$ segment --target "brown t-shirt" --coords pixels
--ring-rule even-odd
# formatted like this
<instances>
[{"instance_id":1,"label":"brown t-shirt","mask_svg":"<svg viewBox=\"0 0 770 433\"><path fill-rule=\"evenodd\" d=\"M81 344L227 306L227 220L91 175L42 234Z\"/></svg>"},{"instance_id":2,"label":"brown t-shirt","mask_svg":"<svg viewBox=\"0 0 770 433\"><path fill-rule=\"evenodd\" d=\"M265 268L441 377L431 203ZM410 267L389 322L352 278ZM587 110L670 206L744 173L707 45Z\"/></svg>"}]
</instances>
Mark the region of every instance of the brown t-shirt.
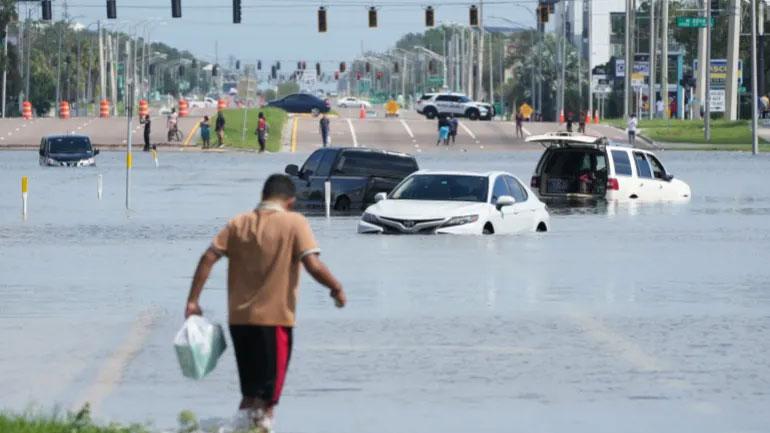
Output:
<instances>
[{"instance_id":1,"label":"brown t-shirt","mask_svg":"<svg viewBox=\"0 0 770 433\"><path fill-rule=\"evenodd\" d=\"M229 323L235 325L292 326L295 322L295 312L300 271L302 258L307 255L320 252L308 222L303 216L297 213L278 210L276 206L264 205L256 210L236 216L218 233L211 244L214 249L229 259L228 284Z\"/></svg>"}]
</instances>

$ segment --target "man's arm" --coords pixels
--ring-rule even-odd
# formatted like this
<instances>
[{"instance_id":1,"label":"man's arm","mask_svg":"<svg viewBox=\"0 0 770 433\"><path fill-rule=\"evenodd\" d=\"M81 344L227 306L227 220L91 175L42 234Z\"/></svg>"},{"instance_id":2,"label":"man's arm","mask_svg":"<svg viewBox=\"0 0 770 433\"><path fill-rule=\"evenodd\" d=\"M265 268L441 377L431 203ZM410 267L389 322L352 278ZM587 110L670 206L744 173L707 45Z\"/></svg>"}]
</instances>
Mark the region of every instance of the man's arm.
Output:
<instances>
[{"instance_id":1,"label":"man's arm","mask_svg":"<svg viewBox=\"0 0 770 433\"><path fill-rule=\"evenodd\" d=\"M211 270L213 266L221 257L214 249L210 247L204 253L201 257L197 266L193 279L187 302L185 313L185 319L191 315L201 315L202 311L198 302L205 283L209 276Z\"/></svg>"},{"instance_id":2,"label":"man's arm","mask_svg":"<svg viewBox=\"0 0 770 433\"><path fill-rule=\"evenodd\" d=\"M330 289L330 295L335 301L335 305L339 308L345 307L346 301L346 296L341 284L333 275L326 265L322 262L317 254L307 254L302 258L302 262L306 270L316 281Z\"/></svg>"}]
</instances>

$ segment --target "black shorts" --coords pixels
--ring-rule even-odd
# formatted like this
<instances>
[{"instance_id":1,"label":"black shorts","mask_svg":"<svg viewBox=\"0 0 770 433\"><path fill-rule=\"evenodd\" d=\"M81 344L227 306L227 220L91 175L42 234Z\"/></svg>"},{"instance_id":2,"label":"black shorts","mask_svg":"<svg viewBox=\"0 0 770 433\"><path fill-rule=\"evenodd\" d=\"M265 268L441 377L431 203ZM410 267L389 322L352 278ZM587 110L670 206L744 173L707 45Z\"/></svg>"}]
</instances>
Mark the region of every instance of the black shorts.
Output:
<instances>
[{"instance_id":1,"label":"black shorts","mask_svg":"<svg viewBox=\"0 0 770 433\"><path fill-rule=\"evenodd\" d=\"M230 325L230 331L238 368L242 397L259 398L271 406L278 404L285 380L292 349L292 327L245 325Z\"/></svg>"}]
</instances>

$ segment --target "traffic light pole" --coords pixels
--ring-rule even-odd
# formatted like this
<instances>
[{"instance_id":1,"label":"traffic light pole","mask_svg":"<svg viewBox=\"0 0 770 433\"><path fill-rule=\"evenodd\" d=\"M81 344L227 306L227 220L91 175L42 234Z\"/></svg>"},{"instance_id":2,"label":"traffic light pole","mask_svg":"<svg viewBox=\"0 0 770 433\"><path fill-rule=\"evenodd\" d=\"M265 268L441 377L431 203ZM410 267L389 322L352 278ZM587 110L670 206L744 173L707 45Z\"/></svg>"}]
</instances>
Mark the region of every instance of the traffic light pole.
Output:
<instances>
[{"instance_id":1,"label":"traffic light pole","mask_svg":"<svg viewBox=\"0 0 770 433\"><path fill-rule=\"evenodd\" d=\"M624 75L624 118L628 119L632 113L631 84L631 76L633 69L632 41L633 35L633 23L632 21L634 0L626 0L625 31L625 52Z\"/></svg>"},{"instance_id":2,"label":"traffic light pole","mask_svg":"<svg viewBox=\"0 0 770 433\"><path fill-rule=\"evenodd\" d=\"M751 36L751 46L752 88L751 110L752 116L752 154L757 155L759 150L758 147L758 138L757 134L758 122L757 118L758 100L757 65L757 7L756 0L751 0L751 23L752 27Z\"/></svg>"},{"instance_id":3,"label":"traffic light pole","mask_svg":"<svg viewBox=\"0 0 770 433\"><path fill-rule=\"evenodd\" d=\"M711 76L711 37L712 33L711 24L712 9L711 8L711 0L706 0L706 52L704 65L705 67L705 89L706 89L704 101L705 105L704 130L704 138L706 142L710 142L711 138L710 121L710 113Z\"/></svg>"}]
</instances>

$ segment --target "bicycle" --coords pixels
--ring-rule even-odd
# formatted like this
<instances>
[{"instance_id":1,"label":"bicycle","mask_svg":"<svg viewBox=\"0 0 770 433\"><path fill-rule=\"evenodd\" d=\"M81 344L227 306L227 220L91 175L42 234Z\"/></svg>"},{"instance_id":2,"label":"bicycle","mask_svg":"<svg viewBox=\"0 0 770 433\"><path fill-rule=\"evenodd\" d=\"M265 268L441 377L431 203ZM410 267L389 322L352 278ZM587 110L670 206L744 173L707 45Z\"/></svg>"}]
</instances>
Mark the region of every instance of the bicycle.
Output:
<instances>
[{"instance_id":1,"label":"bicycle","mask_svg":"<svg viewBox=\"0 0 770 433\"><path fill-rule=\"evenodd\" d=\"M172 142L176 141L181 142L183 139L183 135L182 133L176 125L174 128L168 130L168 132L167 136L168 142Z\"/></svg>"}]
</instances>

